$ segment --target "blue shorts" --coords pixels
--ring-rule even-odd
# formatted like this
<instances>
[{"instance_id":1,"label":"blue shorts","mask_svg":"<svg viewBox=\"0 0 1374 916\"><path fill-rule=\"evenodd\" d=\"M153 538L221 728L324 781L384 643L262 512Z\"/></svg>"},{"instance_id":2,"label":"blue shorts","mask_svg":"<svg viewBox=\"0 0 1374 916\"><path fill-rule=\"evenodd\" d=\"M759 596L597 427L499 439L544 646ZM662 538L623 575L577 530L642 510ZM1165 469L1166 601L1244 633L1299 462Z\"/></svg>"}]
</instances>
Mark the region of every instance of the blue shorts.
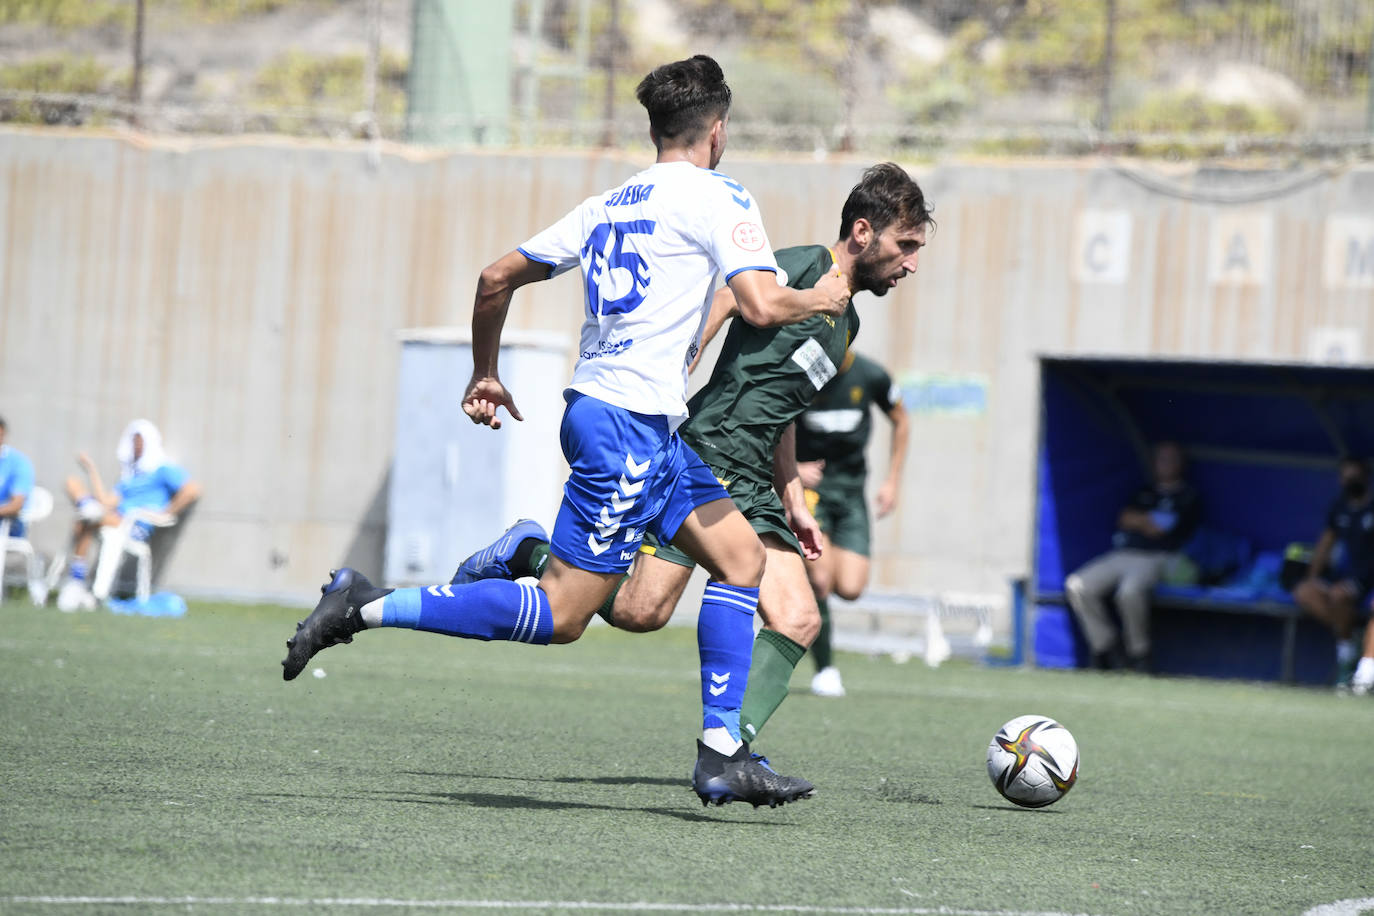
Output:
<instances>
[{"instance_id":1,"label":"blue shorts","mask_svg":"<svg viewBox=\"0 0 1374 916\"><path fill-rule=\"evenodd\" d=\"M576 568L594 572L622 573L630 567L647 530L663 543L670 542L687 516L701 505L730 497L703 461L670 430L666 417L631 412L575 391L568 391L559 440L571 471L551 538L551 552Z\"/></svg>"}]
</instances>

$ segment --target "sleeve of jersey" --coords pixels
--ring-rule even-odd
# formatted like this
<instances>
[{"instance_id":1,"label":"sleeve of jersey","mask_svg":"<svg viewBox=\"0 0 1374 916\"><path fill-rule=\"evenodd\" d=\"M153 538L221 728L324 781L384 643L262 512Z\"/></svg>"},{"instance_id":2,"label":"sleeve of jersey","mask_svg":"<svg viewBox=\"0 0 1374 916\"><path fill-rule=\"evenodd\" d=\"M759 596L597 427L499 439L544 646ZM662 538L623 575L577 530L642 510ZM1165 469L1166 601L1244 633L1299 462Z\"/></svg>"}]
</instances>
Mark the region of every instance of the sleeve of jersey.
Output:
<instances>
[{"instance_id":1,"label":"sleeve of jersey","mask_svg":"<svg viewBox=\"0 0 1374 916\"><path fill-rule=\"evenodd\" d=\"M189 481L189 474L184 468L171 464L165 464L158 469L158 474L162 485L170 497L179 491Z\"/></svg>"},{"instance_id":2,"label":"sleeve of jersey","mask_svg":"<svg viewBox=\"0 0 1374 916\"><path fill-rule=\"evenodd\" d=\"M875 401L884 412L888 412L902 401L902 393L900 388L886 371L880 369L873 382L873 397Z\"/></svg>"},{"instance_id":3,"label":"sleeve of jersey","mask_svg":"<svg viewBox=\"0 0 1374 916\"><path fill-rule=\"evenodd\" d=\"M32 493L35 482L35 476L32 463L25 457L21 456L21 459L18 463L11 490L11 495L23 495L27 497Z\"/></svg>"},{"instance_id":4,"label":"sleeve of jersey","mask_svg":"<svg viewBox=\"0 0 1374 916\"><path fill-rule=\"evenodd\" d=\"M581 204L557 222L545 229L516 249L528 259L551 267L551 276L556 276L579 265L581 247L586 240L581 237L582 233Z\"/></svg>"},{"instance_id":5,"label":"sleeve of jersey","mask_svg":"<svg viewBox=\"0 0 1374 916\"><path fill-rule=\"evenodd\" d=\"M725 281L729 281L736 274L750 270L764 270L779 275L780 271L764 228L758 206L747 192L740 188L739 193L723 193L713 197L714 209L708 220L707 238L703 240ZM722 187L722 192L729 192L732 188Z\"/></svg>"}]
</instances>

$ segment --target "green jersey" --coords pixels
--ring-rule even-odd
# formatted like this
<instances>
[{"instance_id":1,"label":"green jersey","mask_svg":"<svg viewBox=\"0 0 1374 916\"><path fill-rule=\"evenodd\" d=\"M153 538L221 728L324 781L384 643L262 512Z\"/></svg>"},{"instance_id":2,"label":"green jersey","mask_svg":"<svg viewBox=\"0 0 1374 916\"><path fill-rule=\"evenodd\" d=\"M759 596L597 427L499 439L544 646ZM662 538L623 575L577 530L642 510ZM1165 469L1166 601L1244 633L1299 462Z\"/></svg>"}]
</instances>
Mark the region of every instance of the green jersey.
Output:
<instances>
[{"instance_id":1,"label":"green jersey","mask_svg":"<svg viewBox=\"0 0 1374 916\"><path fill-rule=\"evenodd\" d=\"M870 406L875 405L886 414L901 400L901 393L887 372L872 360L854 352L851 364L843 369L814 399L797 425L797 456L800 461L825 459L825 479L836 477L858 478L860 485L866 472L865 449L872 430Z\"/></svg>"},{"instance_id":2,"label":"green jersey","mask_svg":"<svg viewBox=\"0 0 1374 916\"><path fill-rule=\"evenodd\" d=\"M851 302L841 317L819 316L789 326L757 329L741 319L732 322L710 380L689 402L690 418L681 429L683 440L724 479L738 477L769 485L773 478L773 454L783 432L836 373L859 326L859 317ZM809 289L834 266L832 253L825 246L800 246L776 251L777 262L788 278L788 287Z\"/></svg>"}]
</instances>

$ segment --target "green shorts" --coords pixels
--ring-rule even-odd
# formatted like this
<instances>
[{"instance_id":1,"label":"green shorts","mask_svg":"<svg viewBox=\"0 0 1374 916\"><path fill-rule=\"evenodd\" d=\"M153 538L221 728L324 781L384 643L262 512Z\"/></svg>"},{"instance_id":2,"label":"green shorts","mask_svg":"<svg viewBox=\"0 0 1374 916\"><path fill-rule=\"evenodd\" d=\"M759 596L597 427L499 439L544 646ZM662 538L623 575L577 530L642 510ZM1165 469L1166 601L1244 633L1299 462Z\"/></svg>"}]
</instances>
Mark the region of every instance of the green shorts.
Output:
<instances>
[{"instance_id":1,"label":"green shorts","mask_svg":"<svg viewBox=\"0 0 1374 916\"><path fill-rule=\"evenodd\" d=\"M834 546L865 556L870 556L871 529L869 512L864 493L862 477L855 481L846 480L842 485L827 485L824 477L819 491L806 490L808 505L822 530Z\"/></svg>"},{"instance_id":2,"label":"green shorts","mask_svg":"<svg viewBox=\"0 0 1374 916\"><path fill-rule=\"evenodd\" d=\"M779 497L773 487L741 478L732 478L723 475L722 469L708 464L717 475L734 503L759 535L773 534L801 554L800 544L788 525ZM678 565L690 568L696 564L682 551L670 544L659 544L652 535L646 534L640 551Z\"/></svg>"}]
</instances>

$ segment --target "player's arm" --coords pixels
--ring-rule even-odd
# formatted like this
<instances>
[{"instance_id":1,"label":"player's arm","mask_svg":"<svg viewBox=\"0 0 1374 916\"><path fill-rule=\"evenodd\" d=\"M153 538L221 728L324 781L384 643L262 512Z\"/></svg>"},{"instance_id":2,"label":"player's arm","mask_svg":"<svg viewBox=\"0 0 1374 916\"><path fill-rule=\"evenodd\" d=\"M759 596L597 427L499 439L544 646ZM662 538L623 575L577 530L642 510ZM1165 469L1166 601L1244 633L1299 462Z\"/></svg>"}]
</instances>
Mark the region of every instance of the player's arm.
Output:
<instances>
[{"instance_id":1,"label":"player's arm","mask_svg":"<svg viewBox=\"0 0 1374 916\"><path fill-rule=\"evenodd\" d=\"M909 419L907 410L901 402L897 400L885 413L892 425L888 474L877 495L877 515L881 518L890 513L895 507L898 501L902 476L908 447Z\"/></svg>"},{"instance_id":2,"label":"player's arm","mask_svg":"<svg viewBox=\"0 0 1374 916\"><path fill-rule=\"evenodd\" d=\"M87 476L92 496L100 503L108 509L117 509L119 502L119 495L107 490L95 464L88 454L83 451L77 454L77 461Z\"/></svg>"},{"instance_id":3,"label":"player's arm","mask_svg":"<svg viewBox=\"0 0 1374 916\"><path fill-rule=\"evenodd\" d=\"M823 480L825 463L824 459L813 460L797 462L798 476L804 489L816 490Z\"/></svg>"},{"instance_id":4,"label":"player's arm","mask_svg":"<svg viewBox=\"0 0 1374 916\"><path fill-rule=\"evenodd\" d=\"M780 497L789 526L797 536L806 559L818 559L821 555L821 531L806 503L804 490L798 472L796 457L795 424L789 424L774 451L774 487Z\"/></svg>"},{"instance_id":5,"label":"player's arm","mask_svg":"<svg viewBox=\"0 0 1374 916\"><path fill-rule=\"evenodd\" d=\"M479 277L472 318L472 350L474 369L462 401L463 410L474 422L499 429L502 421L497 415L497 408L504 406L515 420L523 419L498 375L498 359L501 337L510 302L515 290L527 284L547 279L551 272L550 265L532 260L518 250L509 253L483 269Z\"/></svg>"},{"instance_id":6,"label":"player's arm","mask_svg":"<svg viewBox=\"0 0 1374 916\"><path fill-rule=\"evenodd\" d=\"M728 285L737 303L738 315L755 327L773 327L799 322L820 314L838 316L844 312L850 297L848 282L835 268L820 279L813 288L801 290L779 285L775 274L766 270L741 270L729 278Z\"/></svg>"},{"instance_id":7,"label":"player's arm","mask_svg":"<svg viewBox=\"0 0 1374 916\"><path fill-rule=\"evenodd\" d=\"M16 493L3 503L0 503L0 518L9 518L16 517L21 511L26 499L26 494L20 493Z\"/></svg>"},{"instance_id":8,"label":"player's arm","mask_svg":"<svg viewBox=\"0 0 1374 916\"><path fill-rule=\"evenodd\" d=\"M1118 529L1122 531L1135 532L1150 538L1157 538L1166 533L1153 519L1149 511L1133 502L1120 512L1117 522Z\"/></svg>"},{"instance_id":9,"label":"player's arm","mask_svg":"<svg viewBox=\"0 0 1374 916\"><path fill-rule=\"evenodd\" d=\"M710 342L728 320L738 314L736 299L729 286L718 289L714 296L703 332L699 349L689 368L689 372L694 372Z\"/></svg>"},{"instance_id":10,"label":"player's arm","mask_svg":"<svg viewBox=\"0 0 1374 916\"><path fill-rule=\"evenodd\" d=\"M201 485L194 478L185 482L175 493L164 511L174 516L180 516L189 506L200 498L203 492Z\"/></svg>"}]
</instances>

